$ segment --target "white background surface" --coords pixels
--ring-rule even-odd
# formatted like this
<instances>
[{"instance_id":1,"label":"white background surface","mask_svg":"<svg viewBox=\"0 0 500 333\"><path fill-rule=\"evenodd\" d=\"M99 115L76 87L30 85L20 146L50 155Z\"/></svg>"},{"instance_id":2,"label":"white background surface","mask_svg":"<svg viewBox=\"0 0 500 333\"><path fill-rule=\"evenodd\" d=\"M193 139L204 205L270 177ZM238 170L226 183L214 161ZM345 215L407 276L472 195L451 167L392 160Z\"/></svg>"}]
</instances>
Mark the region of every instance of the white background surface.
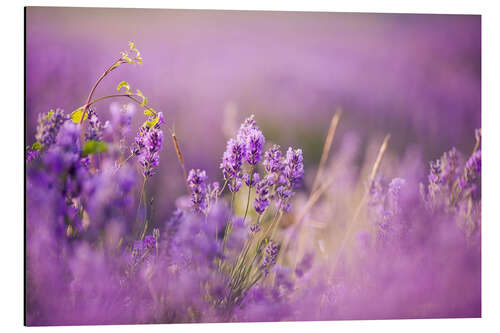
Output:
<instances>
[{"instance_id":1,"label":"white background surface","mask_svg":"<svg viewBox=\"0 0 500 333\"><path fill-rule=\"evenodd\" d=\"M87 332L90 328L93 332L171 331L176 332L241 332L262 331L285 332L412 332L500 332L500 177L496 172L500 171L500 20L499 1L470 1L420 0L416 1L380 0L317 1L313 0L262 1L258 0L232 1L152 1L148 0L134 1L123 0L77 1L4 1L0 8L1 37L0 42L1 93L0 114L0 250L0 332L15 332L19 330ZM483 165L483 215L482 219L483 261L482 278L483 319L473 319L362 321L235 324L206 324L162 325L29 328L23 327L23 225L24 199L23 180L24 147L23 136L24 112L24 9L24 5L37 6L68 6L221 9L283 10L310 11L421 13L482 14L482 92L483 96L482 105L483 147L485 161Z\"/></svg>"}]
</instances>

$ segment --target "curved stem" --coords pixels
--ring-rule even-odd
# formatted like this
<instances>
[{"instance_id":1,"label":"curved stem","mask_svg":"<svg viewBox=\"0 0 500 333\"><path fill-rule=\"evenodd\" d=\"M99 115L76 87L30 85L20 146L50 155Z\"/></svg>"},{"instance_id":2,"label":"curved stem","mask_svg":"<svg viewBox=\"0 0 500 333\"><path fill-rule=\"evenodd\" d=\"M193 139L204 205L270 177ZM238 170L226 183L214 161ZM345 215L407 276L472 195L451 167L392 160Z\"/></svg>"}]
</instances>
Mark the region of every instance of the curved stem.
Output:
<instances>
[{"instance_id":1,"label":"curved stem","mask_svg":"<svg viewBox=\"0 0 500 333\"><path fill-rule=\"evenodd\" d=\"M108 95L97 98L91 101L87 104L80 107L90 106L100 101L111 98L122 97L126 97L130 99L141 106L145 109L152 109L151 107L145 104L143 106L143 103L135 98L134 99L135 96L140 97L139 95L133 94L111 94L113 95ZM155 112L153 108L153 112L156 116L156 110Z\"/></svg>"},{"instance_id":2,"label":"curved stem","mask_svg":"<svg viewBox=\"0 0 500 333\"><path fill-rule=\"evenodd\" d=\"M228 180L225 180L225 181L222 188L220 190L217 194L217 197L221 195L228 183Z\"/></svg>"},{"instance_id":3,"label":"curved stem","mask_svg":"<svg viewBox=\"0 0 500 333\"><path fill-rule=\"evenodd\" d=\"M82 124L86 114L87 110L90 105L89 104L94 93L97 87L100 83L113 69L117 67L117 63L118 64L123 61L121 57L119 59L114 62L111 66L106 69L104 73L100 76L92 88L87 99L87 101L84 107L83 113L80 122L80 124Z\"/></svg>"},{"instance_id":4,"label":"curved stem","mask_svg":"<svg viewBox=\"0 0 500 333\"><path fill-rule=\"evenodd\" d=\"M118 165L114 171L114 173L115 173L120 169L122 165L128 162L128 160L129 160L133 157L135 156L132 154L130 155L124 160L120 163Z\"/></svg>"},{"instance_id":5,"label":"curved stem","mask_svg":"<svg viewBox=\"0 0 500 333\"><path fill-rule=\"evenodd\" d=\"M174 145L175 150L183 173L184 179L185 184L187 191L188 194L192 194L188 183L188 178L185 166L183 157L175 132L172 132L171 135Z\"/></svg>"}]
</instances>

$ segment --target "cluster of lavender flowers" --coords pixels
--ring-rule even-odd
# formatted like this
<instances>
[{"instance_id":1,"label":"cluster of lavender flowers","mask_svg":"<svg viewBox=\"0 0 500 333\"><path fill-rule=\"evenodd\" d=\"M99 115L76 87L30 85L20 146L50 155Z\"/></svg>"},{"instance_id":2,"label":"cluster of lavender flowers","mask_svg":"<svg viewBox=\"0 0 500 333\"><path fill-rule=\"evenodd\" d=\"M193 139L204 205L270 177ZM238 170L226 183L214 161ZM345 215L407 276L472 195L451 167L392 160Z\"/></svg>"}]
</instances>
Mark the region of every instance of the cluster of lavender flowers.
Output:
<instances>
[{"instance_id":1,"label":"cluster of lavender flowers","mask_svg":"<svg viewBox=\"0 0 500 333\"><path fill-rule=\"evenodd\" d=\"M316 258L311 248L298 260L290 257L289 249L275 230L281 216L289 210L291 199L304 174L301 151L290 148L284 156L276 145L254 149L255 133L249 139L243 133L260 132L252 116L244 122L236 138L228 142L230 148L237 139L244 153L237 173L228 163L237 159L232 148L226 151L221 165L225 186L210 182L205 171L193 168L188 174L189 199L179 200L177 208L166 222L160 223L137 219L142 194L138 177L148 180L140 155L155 152L146 148L159 145L138 139L161 133L161 127L142 128L130 146L132 154L139 141L145 143L138 156L139 173L117 152L124 141L121 135L86 136L87 140L110 138L106 152L84 156L80 125L67 118L54 132L56 138L50 147L39 150L38 159L28 161L27 196L28 323L32 325L148 323L405 318L453 316L476 316L480 310L480 214L481 153L479 142L471 155L466 159L454 149L430 164L427 185L418 186L418 180L408 175L387 181L382 175L376 177L368 190L367 216L375 229L374 238L367 232L358 233L359 246L352 252L356 260L349 265L343 256L335 260ZM98 133L97 112L91 111L86 133ZM117 116L104 129L123 131L123 122ZM246 211L237 210L233 204L237 195L244 204L252 203ZM454 297L456 288L465 290L460 298ZM375 298L381 300L375 305L368 300ZM230 186L240 181L239 190ZM420 308L426 304L433 304L432 308ZM226 185L229 193L224 195Z\"/></svg>"},{"instance_id":2,"label":"cluster of lavender flowers","mask_svg":"<svg viewBox=\"0 0 500 333\"><path fill-rule=\"evenodd\" d=\"M276 200L276 213L288 210L293 192L299 185L304 173L301 150L291 150L282 159L279 147L273 146L263 155L265 139L252 116L242 124L236 140L230 140L228 147L237 142L242 151L225 152L222 167L226 184L232 196L236 195L243 182L256 192L253 204L255 211L245 215L236 213L217 182L209 183L206 172L198 169L190 171L186 180L190 194L190 205L181 204L169 220L155 229L147 225L158 225L149 213L137 214L147 205L146 193L137 176L142 176L144 183L153 176L153 170L158 166L163 137L161 127L164 122L160 112L156 118L149 117L139 129L130 147L130 156L125 159L123 147L131 122L129 112L112 110L112 120L103 125L95 108L89 108L84 136L81 125L61 110L41 116L36 142L43 142L43 149L37 149L37 159L27 158L27 199L28 321L30 325L208 321L243 320L242 309L264 302L276 302L276 291L292 273L277 265L280 245L269 237L279 221L269 212L267 221L263 218L272 200ZM282 320L291 313L279 310L273 314L275 320ZM140 173L135 172L129 161L137 157ZM258 169L261 161L264 175L261 181ZM272 274L279 282L270 283ZM255 289L264 294L256 298Z\"/></svg>"},{"instance_id":3,"label":"cluster of lavender flowers","mask_svg":"<svg viewBox=\"0 0 500 333\"><path fill-rule=\"evenodd\" d=\"M149 108L142 93L135 95L128 91L130 97L145 108L146 121L138 128L134 138L129 138L133 114L131 107L111 108L111 121L102 122L97 109L89 105L68 115L59 109L40 115L35 141L26 151L27 176L26 183L26 320L28 325L109 324L404 318L480 316L481 307L481 132L476 131L476 144L468 159L454 148L430 164L427 179L418 176L418 158L412 155L394 171L396 177L389 181L380 173L371 183L353 222L347 205L357 199L356 182L363 183L355 162L358 140L349 139L332 162L335 176L328 191L305 217L296 222L294 195L304 179L303 155L300 149L288 148L284 154L278 145L268 145L253 115L247 118L227 144L220 165L223 182L211 182L205 170L193 169L186 174L187 194L176 199L176 208L165 221L153 214L156 204L166 206L164 201L152 200L147 183L158 176L160 153L164 145L162 127L167 126L162 114ZM328 232L332 232L341 244L329 243ZM132 43L135 61L143 61ZM133 61L127 53L118 62Z\"/></svg>"},{"instance_id":4,"label":"cluster of lavender flowers","mask_svg":"<svg viewBox=\"0 0 500 333\"><path fill-rule=\"evenodd\" d=\"M222 160L221 167L226 184L232 193L238 192L243 182L251 189L255 187L256 197L253 203L256 212L261 216L270 204L270 200L275 200L276 204L281 212L290 212L290 199L295 189L299 187L304 176L302 149L288 149L284 158L278 145L274 145L264 152L264 159L262 163L265 173L262 177L255 171L258 164L261 161L265 139L258 127L253 116L250 116L241 126L235 138L228 141ZM243 170L246 163L248 165L247 170Z\"/></svg>"},{"instance_id":5,"label":"cluster of lavender flowers","mask_svg":"<svg viewBox=\"0 0 500 333\"><path fill-rule=\"evenodd\" d=\"M160 127L164 122L162 113L160 112L157 119L153 125L149 124L154 121L154 117L151 116L149 120L145 124L140 127L136 136L134 144L131 150L132 155L137 156L143 171L143 175L146 180L154 174L154 169L159 165L160 151L162 147L163 139L163 133Z\"/></svg>"}]
</instances>

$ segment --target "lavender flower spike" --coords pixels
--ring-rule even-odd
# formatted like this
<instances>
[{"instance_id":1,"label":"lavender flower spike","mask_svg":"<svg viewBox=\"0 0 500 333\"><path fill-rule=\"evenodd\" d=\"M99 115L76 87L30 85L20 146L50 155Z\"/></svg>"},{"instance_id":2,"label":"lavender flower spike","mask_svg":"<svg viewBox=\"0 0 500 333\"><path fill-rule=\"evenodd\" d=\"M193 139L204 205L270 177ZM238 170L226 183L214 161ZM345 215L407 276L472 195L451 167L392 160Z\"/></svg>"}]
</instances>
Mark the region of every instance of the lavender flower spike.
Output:
<instances>
[{"instance_id":1,"label":"lavender flower spike","mask_svg":"<svg viewBox=\"0 0 500 333\"><path fill-rule=\"evenodd\" d=\"M284 173L285 176L289 182L291 188L295 188L299 187L302 180L304 176L304 172L302 151L303 150L299 149L294 150L289 146L286 156L284 164L285 164Z\"/></svg>"},{"instance_id":2,"label":"lavender flower spike","mask_svg":"<svg viewBox=\"0 0 500 333\"><path fill-rule=\"evenodd\" d=\"M246 160L250 165L254 166L260 162L262 154L263 147L265 142L265 138L260 130L254 128L250 130L247 137L246 148Z\"/></svg>"},{"instance_id":3,"label":"lavender flower spike","mask_svg":"<svg viewBox=\"0 0 500 333\"><path fill-rule=\"evenodd\" d=\"M256 124L256 122L254 119L254 114L244 121L245 122L241 125L237 135L237 140L245 145L245 152L244 156L246 161L253 166L260 162L262 153L263 146L265 142L265 138L260 130Z\"/></svg>"},{"instance_id":4,"label":"lavender flower spike","mask_svg":"<svg viewBox=\"0 0 500 333\"><path fill-rule=\"evenodd\" d=\"M196 212L205 212L208 206L208 202L207 198L208 192L207 183L206 185L207 180L206 171L198 169L196 170L192 169L189 173L187 179L188 185L191 191L191 198L192 204Z\"/></svg>"},{"instance_id":5,"label":"lavender flower spike","mask_svg":"<svg viewBox=\"0 0 500 333\"><path fill-rule=\"evenodd\" d=\"M46 114L39 114L38 121L37 132L35 136L36 140L45 148L47 148L54 144L59 130L65 121L69 119L62 109L55 109L57 110L52 110Z\"/></svg>"},{"instance_id":6,"label":"lavender flower spike","mask_svg":"<svg viewBox=\"0 0 500 333\"><path fill-rule=\"evenodd\" d=\"M87 130L85 134L85 139L88 141L92 140L94 141L98 141L102 140L102 133L103 127L96 113L92 107L91 106L88 110L89 124L87 128Z\"/></svg>"},{"instance_id":7,"label":"lavender flower spike","mask_svg":"<svg viewBox=\"0 0 500 333\"><path fill-rule=\"evenodd\" d=\"M276 173L281 171L283 167L283 165L281 159L281 154L280 147L277 145L273 145L272 147L265 152L264 157L263 166L264 164L265 170L269 173Z\"/></svg>"},{"instance_id":8,"label":"lavender flower spike","mask_svg":"<svg viewBox=\"0 0 500 333\"><path fill-rule=\"evenodd\" d=\"M270 240L266 247L265 252L265 256L262 263L261 268L264 273L265 277L269 274L270 268L276 264L276 260L279 252L279 245L271 240Z\"/></svg>"},{"instance_id":9,"label":"lavender flower spike","mask_svg":"<svg viewBox=\"0 0 500 333\"><path fill-rule=\"evenodd\" d=\"M245 120L241 125L238 131L237 136L237 140L241 142L246 142L251 130L255 129L258 130L258 128L256 124L255 117L256 116L252 115L246 119Z\"/></svg>"},{"instance_id":10,"label":"lavender flower spike","mask_svg":"<svg viewBox=\"0 0 500 333\"><path fill-rule=\"evenodd\" d=\"M269 194L270 190L269 183L267 179L263 179L263 180L257 183L256 189L256 193L257 195L253 203L254 208L255 210L258 214L262 214L269 205Z\"/></svg>"},{"instance_id":11,"label":"lavender flower spike","mask_svg":"<svg viewBox=\"0 0 500 333\"><path fill-rule=\"evenodd\" d=\"M466 163L465 168L465 173L468 179L472 179L476 178L480 173L481 175L481 150L477 150L474 154L473 153Z\"/></svg>"},{"instance_id":12,"label":"lavender flower spike","mask_svg":"<svg viewBox=\"0 0 500 333\"><path fill-rule=\"evenodd\" d=\"M245 153L245 145L241 141L230 139L227 143L226 150L223 155L222 163L221 163L220 167L223 171L223 175L225 180L231 180L238 177L240 173Z\"/></svg>"},{"instance_id":13,"label":"lavender flower spike","mask_svg":"<svg viewBox=\"0 0 500 333\"><path fill-rule=\"evenodd\" d=\"M472 154L467 161L464 168L464 173L460 180L460 187L463 189L467 187L480 178L481 174L481 150L478 150Z\"/></svg>"},{"instance_id":14,"label":"lavender flower spike","mask_svg":"<svg viewBox=\"0 0 500 333\"><path fill-rule=\"evenodd\" d=\"M139 158L139 163L143 169L143 174L145 178L150 178L153 174L153 169L159 165L159 153L161 149L162 145L163 137L163 133L159 128L153 127L145 134L143 142L144 146L144 150Z\"/></svg>"}]
</instances>

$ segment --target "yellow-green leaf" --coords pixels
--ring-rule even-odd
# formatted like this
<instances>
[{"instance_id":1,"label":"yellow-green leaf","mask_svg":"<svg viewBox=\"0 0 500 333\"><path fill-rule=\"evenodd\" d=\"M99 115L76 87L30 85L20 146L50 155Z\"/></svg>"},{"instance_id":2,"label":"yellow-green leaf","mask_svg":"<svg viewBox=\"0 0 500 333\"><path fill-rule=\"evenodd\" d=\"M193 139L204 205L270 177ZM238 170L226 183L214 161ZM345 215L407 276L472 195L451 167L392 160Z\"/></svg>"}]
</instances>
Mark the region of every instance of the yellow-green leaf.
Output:
<instances>
[{"instance_id":1,"label":"yellow-green leaf","mask_svg":"<svg viewBox=\"0 0 500 333\"><path fill-rule=\"evenodd\" d=\"M136 93L137 95L142 98L141 106L144 107L146 107L147 101L147 99L142 92L138 89L137 88Z\"/></svg>"},{"instance_id":2,"label":"yellow-green leaf","mask_svg":"<svg viewBox=\"0 0 500 333\"><path fill-rule=\"evenodd\" d=\"M106 152L107 150L107 146L105 142L101 141L89 140L90 141L86 141L83 147L82 152L82 156L87 156L91 154L98 153Z\"/></svg>"},{"instance_id":3,"label":"yellow-green leaf","mask_svg":"<svg viewBox=\"0 0 500 333\"><path fill-rule=\"evenodd\" d=\"M153 108L149 108L145 110L144 109L144 114L148 116L155 116L156 114L156 113Z\"/></svg>"},{"instance_id":4,"label":"yellow-green leaf","mask_svg":"<svg viewBox=\"0 0 500 333\"><path fill-rule=\"evenodd\" d=\"M159 121L159 117L158 116L152 120L147 120L143 125L144 127L144 125L148 127L149 128L151 128L155 126Z\"/></svg>"},{"instance_id":5,"label":"yellow-green leaf","mask_svg":"<svg viewBox=\"0 0 500 333\"><path fill-rule=\"evenodd\" d=\"M121 81L118 85L116 89L118 91L120 91L121 88L125 88L125 89L128 94L130 90L130 86L129 83L125 81Z\"/></svg>"},{"instance_id":6,"label":"yellow-green leaf","mask_svg":"<svg viewBox=\"0 0 500 333\"><path fill-rule=\"evenodd\" d=\"M80 108L72 112L71 116L71 120L76 123L81 123L82 119L83 111L84 113L84 108ZM86 120L88 118L88 114L86 112L83 120Z\"/></svg>"},{"instance_id":7,"label":"yellow-green leaf","mask_svg":"<svg viewBox=\"0 0 500 333\"><path fill-rule=\"evenodd\" d=\"M45 117L45 119L49 119L53 116L54 112L54 111L52 108Z\"/></svg>"},{"instance_id":8,"label":"yellow-green leaf","mask_svg":"<svg viewBox=\"0 0 500 333\"><path fill-rule=\"evenodd\" d=\"M32 145L32 149L35 150L41 150L42 146L38 141L36 142Z\"/></svg>"}]
</instances>

